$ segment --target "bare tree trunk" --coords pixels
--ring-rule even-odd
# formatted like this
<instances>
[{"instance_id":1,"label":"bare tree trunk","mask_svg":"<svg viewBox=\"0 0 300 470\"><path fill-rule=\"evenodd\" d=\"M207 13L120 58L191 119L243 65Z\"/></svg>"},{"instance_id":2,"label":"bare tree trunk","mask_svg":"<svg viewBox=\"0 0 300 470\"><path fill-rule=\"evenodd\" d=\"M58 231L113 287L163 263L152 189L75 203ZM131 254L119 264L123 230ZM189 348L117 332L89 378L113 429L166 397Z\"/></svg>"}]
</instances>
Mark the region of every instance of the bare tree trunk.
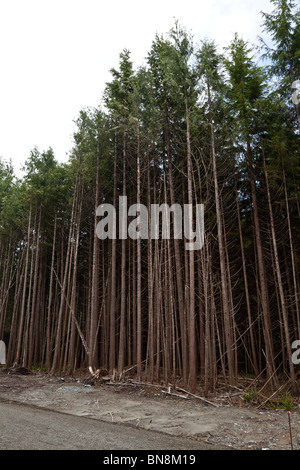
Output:
<instances>
[{"instance_id":1,"label":"bare tree trunk","mask_svg":"<svg viewBox=\"0 0 300 470\"><path fill-rule=\"evenodd\" d=\"M194 251L192 248L189 252L189 360L190 382L190 390L192 393L196 393L197 383L197 374L196 351L196 337L195 314L195 282ZM189 221L189 230L190 236L193 232L193 186L192 163L191 151L190 132L190 119L187 99L186 102L186 120L187 142L187 162L188 184L188 203L190 208Z\"/></svg>"},{"instance_id":2,"label":"bare tree trunk","mask_svg":"<svg viewBox=\"0 0 300 470\"><path fill-rule=\"evenodd\" d=\"M121 269L121 312L120 325L119 346L118 367L119 373L123 371L124 366L125 348L125 320L127 307L126 302L126 247L127 243L125 238L123 238L122 241ZM123 196L126 196L126 174L127 168L126 139L126 135L124 130L123 143ZM125 225L126 215L124 210L123 214L122 225L124 231ZM110 348L117 347L112 345L116 344L115 343L115 339L112 339L113 331L111 331L111 343ZM111 363L110 367L111 371L114 366L113 364L113 358L111 358Z\"/></svg>"},{"instance_id":3,"label":"bare tree trunk","mask_svg":"<svg viewBox=\"0 0 300 470\"><path fill-rule=\"evenodd\" d=\"M109 317L109 337L110 341L109 350L109 369L111 373L113 369L115 364L115 326L116 304L116 240L114 237L111 242L112 244L112 252L111 257L112 261L111 278L111 285ZM115 139L114 162L114 176L113 203L116 210L117 205L117 135L115 132Z\"/></svg>"},{"instance_id":4,"label":"bare tree trunk","mask_svg":"<svg viewBox=\"0 0 300 470\"><path fill-rule=\"evenodd\" d=\"M155 370L156 368L155 378L156 382L159 382L160 376L160 367L161 355L160 351L161 347L161 328L162 316L161 311L162 313L161 304L162 300L161 271L161 264L159 250L159 245L158 240L155 240L154 266L155 278L155 293L156 291L155 300L155 304L154 306L156 314L156 353Z\"/></svg>"},{"instance_id":5,"label":"bare tree trunk","mask_svg":"<svg viewBox=\"0 0 300 470\"><path fill-rule=\"evenodd\" d=\"M272 242L273 246L275 266L275 270L277 277L279 293L283 322L286 348L288 359L290 376L291 380L291 384L293 389L294 394L297 390L297 385L296 378L293 361L292 360L292 354L290 337L288 319L288 313L283 286L280 263L279 259L275 229L271 199L270 191L269 187L268 176L264 152L264 147L262 147L265 178L268 202L270 221Z\"/></svg>"},{"instance_id":6,"label":"bare tree trunk","mask_svg":"<svg viewBox=\"0 0 300 470\"><path fill-rule=\"evenodd\" d=\"M285 171L283 169L283 177L284 187L285 199L287 218L288 225L289 241L291 257L292 269L294 289L294 294L296 313L298 333L298 337L300 337L300 318L299 295L299 287L297 281L294 250L294 246L291 227L290 214L288 199L286 181Z\"/></svg>"},{"instance_id":7,"label":"bare tree trunk","mask_svg":"<svg viewBox=\"0 0 300 470\"><path fill-rule=\"evenodd\" d=\"M215 144L214 129L209 82L207 84L210 118L211 136L211 144L213 168L213 172L215 192L216 212L218 239L219 256L220 262L221 280L222 302L224 321L224 327L226 350L228 365L229 382L232 386L234 382L234 366L232 346L233 346L232 331L232 323L229 304L228 288L226 270L226 264L224 246L223 232L220 199L216 161Z\"/></svg>"},{"instance_id":8,"label":"bare tree trunk","mask_svg":"<svg viewBox=\"0 0 300 470\"><path fill-rule=\"evenodd\" d=\"M187 383L188 365L187 333L186 309L184 302L184 294L183 283L182 266L179 241L176 237L174 240L175 261L176 273L176 280L177 288L178 304L180 323L181 338L182 348L182 356L183 378L185 387ZM168 160L169 180L170 193L171 205L176 203L174 186L173 173L173 167L171 146L169 130L169 122L168 117L166 117L165 130L166 135L167 151Z\"/></svg>"},{"instance_id":9,"label":"bare tree trunk","mask_svg":"<svg viewBox=\"0 0 300 470\"><path fill-rule=\"evenodd\" d=\"M63 279L61 287L60 299L60 303L57 322L56 329L54 348L54 353L52 365L50 372L51 375L54 375L58 370L62 352L61 347L61 340L63 325L63 316L65 311L67 287L68 275L70 267L71 257L71 251L73 240L74 234L75 212L75 208L77 207L78 197L78 178L75 185L70 223L67 250L65 259L65 263L62 271Z\"/></svg>"},{"instance_id":10,"label":"bare tree trunk","mask_svg":"<svg viewBox=\"0 0 300 470\"><path fill-rule=\"evenodd\" d=\"M34 344L37 339L34 334L35 330L35 326L39 319L36 315L36 300L38 293L38 273L39 265L40 239L41 221L42 209L42 205L40 205L39 214L37 234L36 241L35 266L34 271L33 292L32 296L31 315L29 330L29 344L28 351L27 366L31 367L34 354Z\"/></svg>"},{"instance_id":11,"label":"bare tree trunk","mask_svg":"<svg viewBox=\"0 0 300 470\"><path fill-rule=\"evenodd\" d=\"M90 355L89 358L89 366L96 369L98 366L97 341L98 310L99 306L99 242L96 231L97 224L97 220L96 216L97 210L99 203L99 149L97 149L96 172L95 197L94 231L93 240L93 251L92 274L91 301L91 318L90 323L89 346Z\"/></svg>"},{"instance_id":12,"label":"bare tree trunk","mask_svg":"<svg viewBox=\"0 0 300 470\"><path fill-rule=\"evenodd\" d=\"M23 279L23 291L21 307L20 316L20 320L18 332L18 336L17 349L15 358L15 362L19 364L21 354L21 350L23 337L23 329L25 314L26 295L27 287L27 277L29 260L30 244L30 240L32 212L32 205L30 202L30 207L28 224L27 241L26 257L25 262L25 267Z\"/></svg>"},{"instance_id":13,"label":"bare tree trunk","mask_svg":"<svg viewBox=\"0 0 300 470\"><path fill-rule=\"evenodd\" d=\"M266 367L267 375L270 380L270 382L274 387L278 387L278 380L275 372L273 348L272 333L269 306L268 290L264 259L261 237L257 202L256 189L253 171L251 153L250 145L248 141L247 147L249 174L253 207L253 214L255 238L257 255L257 264L258 268L261 303L263 319L263 329L266 352L265 350L266 358Z\"/></svg>"},{"instance_id":14,"label":"bare tree trunk","mask_svg":"<svg viewBox=\"0 0 300 470\"><path fill-rule=\"evenodd\" d=\"M142 362L142 311L141 302L142 290L141 257L141 233L137 240L137 378L140 382L142 378L142 370L141 366ZM137 160L137 204L139 205L141 202L141 177L140 170L141 172L140 163L140 136L139 125L138 127L138 137ZM141 227L138 228L141 230Z\"/></svg>"},{"instance_id":15,"label":"bare tree trunk","mask_svg":"<svg viewBox=\"0 0 300 470\"><path fill-rule=\"evenodd\" d=\"M148 342L147 340L148 348L149 365L150 373L150 382L152 383L154 379L154 309L153 288L154 276L153 269L152 250L151 227L151 205L150 170L150 160L148 156L147 188L147 194L148 216Z\"/></svg>"},{"instance_id":16,"label":"bare tree trunk","mask_svg":"<svg viewBox=\"0 0 300 470\"><path fill-rule=\"evenodd\" d=\"M75 355L75 338L76 326L78 329L78 324L76 321L77 291L78 285L77 281L78 263L78 256L80 237L81 211L82 213L82 203L83 187L81 193L77 214L76 227L76 234L74 252L74 259L72 279L71 297L70 306L70 323L71 329L70 333L69 356L69 372L71 375L74 371L76 362ZM92 357L95 350L95 344L96 342L94 338L97 337L97 324L95 330L93 341L89 349L85 351L88 353L88 357ZM98 274L94 280L95 287L92 288L96 290L96 294L93 289L93 294L97 295L98 291L97 289L98 285ZM98 249L96 249L97 262L95 262L97 271L98 271ZM83 345L87 344L81 334L81 338L83 341ZM97 311L98 309L98 301L97 303ZM92 300L93 307L95 307ZM98 188L96 183L97 190ZM90 348L93 346L93 349ZM98 171L97 176L98 178ZM93 266L94 269L94 263Z\"/></svg>"},{"instance_id":17,"label":"bare tree trunk","mask_svg":"<svg viewBox=\"0 0 300 470\"><path fill-rule=\"evenodd\" d=\"M20 258L18 261L18 266L16 276L16 286L19 286L15 290L13 306L12 322L11 325L9 340L7 351L7 365L11 365L13 363L15 355L17 345L18 327L18 311L20 307L20 302L22 290L22 284L20 280L24 276L25 266L23 258L25 257L25 253L28 250L22 250Z\"/></svg>"},{"instance_id":18,"label":"bare tree trunk","mask_svg":"<svg viewBox=\"0 0 300 470\"><path fill-rule=\"evenodd\" d=\"M255 375L257 376L259 372L258 371L258 367L256 354L255 343L253 328L253 324L251 310L248 283L245 254L243 238L241 220L239 204L238 193L236 187L236 202L237 210L238 224L240 243L242 263L245 293L248 320L250 340L251 350L251 360Z\"/></svg>"},{"instance_id":19,"label":"bare tree trunk","mask_svg":"<svg viewBox=\"0 0 300 470\"><path fill-rule=\"evenodd\" d=\"M52 309L54 309L53 304L53 285L54 273L55 251L56 243L57 221L57 213L55 213L54 225L52 245L52 250L50 280L49 286L48 309L47 321L46 342L46 367L49 372L51 367L52 347L52 342L51 327L53 315Z\"/></svg>"}]
</instances>

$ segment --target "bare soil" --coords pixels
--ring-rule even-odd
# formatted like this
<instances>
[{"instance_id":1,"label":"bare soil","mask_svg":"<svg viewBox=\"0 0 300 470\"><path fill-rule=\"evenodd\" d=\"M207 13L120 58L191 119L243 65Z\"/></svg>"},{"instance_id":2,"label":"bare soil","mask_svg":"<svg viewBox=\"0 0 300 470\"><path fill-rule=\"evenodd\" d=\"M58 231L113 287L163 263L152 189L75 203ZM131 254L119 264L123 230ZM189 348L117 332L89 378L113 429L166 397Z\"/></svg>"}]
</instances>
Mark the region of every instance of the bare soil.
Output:
<instances>
[{"instance_id":1,"label":"bare soil","mask_svg":"<svg viewBox=\"0 0 300 470\"><path fill-rule=\"evenodd\" d=\"M0 400L11 401L108 422L120 423L142 429L153 430L171 435L185 437L221 447L236 450L285 450L300 450L300 398L293 398L293 409L290 415L291 429L289 425L289 414L286 410L273 408L281 402L276 394L268 400L268 395L265 389L257 395L256 402L247 400L247 389L249 392L249 383L245 378L229 392L220 386L217 393L212 397L202 399L183 392L179 387L175 390L168 386L137 383L132 379L128 379L124 382L102 381L89 382L87 376L69 377L54 377L43 373L0 369Z\"/></svg>"}]
</instances>

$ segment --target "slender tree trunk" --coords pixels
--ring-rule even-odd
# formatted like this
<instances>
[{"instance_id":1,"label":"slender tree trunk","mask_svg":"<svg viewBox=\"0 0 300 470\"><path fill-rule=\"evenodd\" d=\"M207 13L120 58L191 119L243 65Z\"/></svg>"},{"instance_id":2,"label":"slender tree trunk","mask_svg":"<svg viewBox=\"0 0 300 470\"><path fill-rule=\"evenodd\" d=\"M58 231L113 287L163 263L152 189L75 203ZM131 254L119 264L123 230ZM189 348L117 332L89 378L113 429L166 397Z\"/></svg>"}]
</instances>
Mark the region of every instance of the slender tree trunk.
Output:
<instances>
[{"instance_id":1,"label":"slender tree trunk","mask_svg":"<svg viewBox=\"0 0 300 470\"><path fill-rule=\"evenodd\" d=\"M240 243L242 263L244 283L245 296L247 311L249 330L251 350L251 360L255 375L257 376L259 372L258 367L256 354L255 343L253 328L253 324L251 311L249 290L248 283L245 254L243 238L241 219L239 204L238 193L236 187L236 200L237 212L238 224Z\"/></svg>"},{"instance_id":2,"label":"slender tree trunk","mask_svg":"<svg viewBox=\"0 0 300 470\"><path fill-rule=\"evenodd\" d=\"M120 374L124 368L125 346L125 320L127 307L126 302L126 248L127 242L125 238L122 238L121 271L121 309L120 328L119 345L118 368ZM127 184L126 180L127 162L126 135L124 130L123 143L123 196L127 196ZM124 210L123 212L122 229L125 230L126 223L126 215ZM111 343L110 347L113 348L113 344L115 344L115 340L112 339L113 331L111 331ZM110 368L115 367L111 357L111 364Z\"/></svg>"},{"instance_id":3,"label":"slender tree trunk","mask_svg":"<svg viewBox=\"0 0 300 470\"><path fill-rule=\"evenodd\" d=\"M51 367L52 349L52 342L51 327L53 320L53 309L54 311L53 302L53 286L54 272L55 252L56 244L57 222L57 213L55 213L54 225L52 245L51 269L50 276L49 290L48 307L47 323L46 340L46 367L49 372Z\"/></svg>"},{"instance_id":4,"label":"slender tree trunk","mask_svg":"<svg viewBox=\"0 0 300 470\"><path fill-rule=\"evenodd\" d=\"M115 365L115 326L116 304L116 244L116 240L114 237L111 242L112 244L112 248L111 261L112 265L111 274L111 291L110 298L109 321L109 336L110 340L109 359L109 369L111 373ZM114 162L114 174L113 176L114 180L113 193L113 203L116 210L117 204L117 135L115 131L115 139Z\"/></svg>"},{"instance_id":5,"label":"slender tree trunk","mask_svg":"<svg viewBox=\"0 0 300 470\"><path fill-rule=\"evenodd\" d=\"M97 224L97 220L96 216L97 210L99 203L99 149L97 149L96 164L96 173L95 196L94 232L93 237L93 251L92 274L91 301L91 318L90 322L89 347L90 354L89 359L89 366L93 369L98 367L97 340L98 311L99 305L99 242L96 231Z\"/></svg>"},{"instance_id":6,"label":"slender tree trunk","mask_svg":"<svg viewBox=\"0 0 300 470\"><path fill-rule=\"evenodd\" d=\"M21 351L23 336L23 328L25 316L26 293L27 289L27 277L29 260L30 246L30 240L32 211L32 205L30 202L30 207L28 224L27 241L26 256L25 263L25 267L23 279L23 291L21 307L20 314L20 320L18 332L18 336L17 349L15 358L15 362L18 363L20 362Z\"/></svg>"},{"instance_id":7,"label":"slender tree trunk","mask_svg":"<svg viewBox=\"0 0 300 470\"><path fill-rule=\"evenodd\" d=\"M151 225L151 190L150 183L151 179L150 170L150 159L148 156L147 186L147 195L148 217L148 342L147 340L148 348L149 365L150 373L150 382L152 383L154 379L154 309L153 288L153 284L154 280L152 252Z\"/></svg>"},{"instance_id":8,"label":"slender tree trunk","mask_svg":"<svg viewBox=\"0 0 300 470\"><path fill-rule=\"evenodd\" d=\"M290 375L293 392L297 391L296 375L295 374L294 365L292 359L292 354L290 337L288 319L288 309L287 309L283 285L280 265L277 244L273 214L269 184L268 180L268 176L264 152L264 147L262 147L264 168L266 186L270 219L271 233L274 255L275 266L275 270L277 277L279 293L282 314L286 348L288 358L289 368Z\"/></svg>"},{"instance_id":9,"label":"slender tree trunk","mask_svg":"<svg viewBox=\"0 0 300 470\"><path fill-rule=\"evenodd\" d=\"M218 243L220 264L221 278L222 303L224 319L224 326L226 350L228 365L229 382L232 386L234 382L234 366L232 346L233 346L232 331L232 323L229 304L228 288L226 272L226 262L225 257L223 233L221 209L218 182L215 147L214 126L213 121L212 108L209 82L207 85L210 117L211 137L211 144L214 182L216 209L216 214L218 238Z\"/></svg>"},{"instance_id":10,"label":"slender tree trunk","mask_svg":"<svg viewBox=\"0 0 300 470\"><path fill-rule=\"evenodd\" d=\"M141 236L139 236L137 240L137 378L140 382L142 378L142 370L141 366L142 362L142 306L141 302L142 290L142 284L141 261L142 256L141 251ZM140 205L141 203L141 179L140 156L140 131L138 126L138 137L137 160L137 204ZM141 230L141 227L138 228Z\"/></svg>"},{"instance_id":11,"label":"slender tree trunk","mask_svg":"<svg viewBox=\"0 0 300 470\"><path fill-rule=\"evenodd\" d=\"M197 374L196 351L195 302L195 268L194 251L192 248L189 252L189 359L190 381L190 390L192 393L196 393L197 383ZM190 132L190 120L188 104L186 98L186 121L187 143L187 162L188 184L188 202L190 210L189 219L189 230L190 236L193 232L193 186L192 163L191 151Z\"/></svg>"},{"instance_id":12,"label":"slender tree trunk","mask_svg":"<svg viewBox=\"0 0 300 470\"><path fill-rule=\"evenodd\" d=\"M21 281L22 277L24 278L25 265L24 260L26 250L22 250L22 252L18 263L18 267L16 275L16 286L19 286L15 290L13 306L12 322L11 325L9 340L7 351L7 365L11 365L13 363L16 351L18 336L18 322L19 318L18 315L18 311L20 307L20 302L22 290L22 285Z\"/></svg>"},{"instance_id":13,"label":"slender tree trunk","mask_svg":"<svg viewBox=\"0 0 300 470\"><path fill-rule=\"evenodd\" d=\"M289 240L292 268L293 279L294 289L294 294L296 313L298 332L298 337L300 337L300 317L299 296L299 287L297 281L296 268L295 261L294 248L294 244L292 234L291 224L290 217L290 211L289 207L287 189L285 172L283 169L283 178L285 198L286 209L288 226Z\"/></svg>"},{"instance_id":14,"label":"slender tree trunk","mask_svg":"<svg viewBox=\"0 0 300 470\"><path fill-rule=\"evenodd\" d=\"M183 276L182 271L182 264L181 260L179 240L175 238L174 242L176 277L178 304L181 336L182 350L183 379L185 387L187 383L188 363L187 335L187 331L186 310L184 302ZM169 177L169 182L171 205L176 203L174 186L173 173L173 167L171 145L169 129L169 121L166 113L165 129L167 148L168 165Z\"/></svg>"},{"instance_id":15,"label":"slender tree trunk","mask_svg":"<svg viewBox=\"0 0 300 470\"><path fill-rule=\"evenodd\" d=\"M60 303L57 322L56 329L54 348L54 354L50 374L54 375L58 370L62 352L61 346L61 339L63 327L63 315L65 311L66 299L68 276L70 265L71 249L73 240L74 232L75 210L77 206L78 198L78 190L79 182L77 178L75 186L70 223L67 250L64 267L62 265L62 270L63 280L61 284Z\"/></svg>"},{"instance_id":16,"label":"slender tree trunk","mask_svg":"<svg viewBox=\"0 0 300 470\"><path fill-rule=\"evenodd\" d=\"M40 205L39 214L37 233L36 242L35 265L34 270L34 274L33 289L31 311L31 316L29 330L29 344L28 351L27 366L31 367L34 354L34 343L38 340L35 336L35 331L36 323L39 322L39 318L36 314L37 309L36 302L37 297L38 293L38 274L40 259L39 260L40 246L40 235L41 225L42 205Z\"/></svg>"},{"instance_id":17,"label":"slender tree trunk","mask_svg":"<svg viewBox=\"0 0 300 470\"><path fill-rule=\"evenodd\" d=\"M264 259L259 220L257 198L256 193L256 189L253 171L250 144L248 141L247 150L249 174L253 207L253 214L255 238L257 255L257 264L258 268L260 292L263 321L263 330L265 343L266 365L267 376L270 380L270 382L274 387L278 387L278 381L275 370L274 361L273 346L271 322L270 316L268 292L267 280L266 276Z\"/></svg>"},{"instance_id":18,"label":"slender tree trunk","mask_svg":"<svg viewBox=\"0 0 300 470\"><path fill-rule=\"evenodd\" d=\"M72 280L71 296L70 307L70 325L71 329L70 334L69 359L69 373L72 374L74 373L76 361L75 356L75 334L76 328L80 331L76 317L77 295L78 284L77 280L78 266L78 255L80 239L80 230L82 207L82 201L83 189L82 187L78 210L77 211L76 230L76 234L73 259L74 257ZM88 357L92 357L95 347L95 339L94 342L87 351ZM82 334L80 335L84 346L86 343ZM97 330L97 326L95 327L96 332L94 335L96 338ZM94 280L97 287L98 287L97 281L98 277L96 281ZM98 268L98 264L96 261L96 268ZM93 346L93 349L90 348ZM98 308L98 302L97 305Z\"/></svg>"}]
</instances>

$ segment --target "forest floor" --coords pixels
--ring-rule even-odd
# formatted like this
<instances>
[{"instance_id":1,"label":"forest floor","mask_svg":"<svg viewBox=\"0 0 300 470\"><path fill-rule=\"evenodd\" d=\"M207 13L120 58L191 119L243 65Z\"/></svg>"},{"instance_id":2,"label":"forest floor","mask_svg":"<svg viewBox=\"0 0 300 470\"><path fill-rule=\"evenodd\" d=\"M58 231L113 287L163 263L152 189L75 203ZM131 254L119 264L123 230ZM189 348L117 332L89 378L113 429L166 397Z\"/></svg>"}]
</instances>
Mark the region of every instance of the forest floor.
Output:
<instances>
[{"instance_id":1,"label":"forest floor","mask_svg":"<svg viewBox=\"0 0 300 470\"><path fill-rule=\"evenodd\" d=\"M208 398L192 396L179 388L175 390L168 386L137 383L133 378L123 382L102 381L87 381L88 374L74 377L55 377L39 372L32 372L25 375L20 371L1 368L0 373L0 400L16 402L62 412L135 427L193 439L211 444L213 448L226 448L236 450L283 450L300 449L300 398L293 398L293 408L289 418L289 412L283 409L275 409L279 404L279 395L268 395L264 386L263 391L255 395L249 385L250 381L244 378L228 393L221 384L214 395Z\"/></svg>"}]
</instances>

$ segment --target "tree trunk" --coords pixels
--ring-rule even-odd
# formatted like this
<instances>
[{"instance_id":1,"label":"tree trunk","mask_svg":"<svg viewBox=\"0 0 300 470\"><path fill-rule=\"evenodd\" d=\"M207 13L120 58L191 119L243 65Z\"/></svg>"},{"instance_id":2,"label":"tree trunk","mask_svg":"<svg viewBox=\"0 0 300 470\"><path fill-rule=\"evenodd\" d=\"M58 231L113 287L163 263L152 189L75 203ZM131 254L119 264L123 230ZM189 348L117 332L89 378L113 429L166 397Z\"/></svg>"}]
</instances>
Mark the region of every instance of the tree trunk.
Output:
<instances>
[{"instance_id":1,"label":"tree trunk","mask_svg":"<svg viewBox=\"0 0 300 470\"><path fill-rule=\"evenodd\" d=\"M112 243L111 266L112 264L111 275L111 286L109 316L109 337L110 341L109 348L109 369L111 373L115 365L115 326L116 304L116 240L114 237L111 242ZM115 131L115 138L114 161L114 172L113 179L114 177L113 190L113 203L116 210L117 204L117 135Z\"/></svg>"},{"instance_id":2,"label":"tree trunk","mask_svg":"<svg viewBox=\"0 0 300 470\"><path fill-rule=\"evenodd\" d=\"M228 364L229 383L232 385L234 382L234 366L232 346L233 346L232 331L232 323L229 305L228 286L227 282L226 267L223 233L221 209L218 182L215 147L214 126L213 121L212 108L209 82L207 85L210 118L211 138L211 145L213 169L213 174L215 194L216 212L218 239L219 258L220 262L221 280L222 302L224 321L224 327L226 351Z\"/></svg>"},{"instance_id":3,"label":"tree trunk","mask_svg":"<svg viewBox=\"0 0 300 470\"><path fill-rule=\"evenodd\" d=\"M264 168L265 177L267 194L269 211L271 231L271 235L273 247L274 255L275 266L275 270L277 277L279 293L281 308L282 313L286 347L288 358L290 376L293 393L297 392L297 385L296 378L293 361L292 360L292 354L290 337L288 319L288 309L287 309L283 285L280 265L277 244L273 214L270 191L269 187L268 176L264 152L264 147L262 147Z\"/></svg>"},{"instance_id":4,"label":"tree trunk","mask_svg":"<svg viewBox=\"0 0 300 470\"><path fill-rule=\"evenodd\" d=\"M20 314L20 320L18 332L18 336L17 349L15 358L15 362L18 363L20 362L21 351L23 336L23 328L25 316L26 293L27 289L27 279L29 259L30 245L31 222L32 214L32 205L30 202L30 207L28 224L27 241L26 256L25 263L25 267L23 279L23 291L21 307Z\"/></svg>"},{"instance_id":5,"label":"tree trunk","mask_svg":"<svg viewBox=\"0 0 300 470\"><path fill-rule=\"evenodd\" d=\"M195 312L195 282L194 251L192 248L189 252L189 360L190 382L190 392L195 394L197 386L196 339ZM189 230L190 236L193 232L193 186L192 163L191 151L190 132L190 120L188 104L186 98L186 121L187 143L187 162L188 184L188 202L190 211L189 218Z\"/></svg>"},{"instance_id":6,"label":"tree trunk","mask_svg":"<svg viewBox=\"0 0 300 470\"><path fill-rule=\"evenodd\" d=\"M179 312L182 350L183 380L185 387L187 383L188 363L187 334L187 329L186 310L184 302L184 298L183 279L179 240L175 238L174 242L176 275L176 279L178 302L178 308ZM173 175L173 167L171 146L169 130L169 120L166 112L165 132L167 148L169 178L169 182L171 205L176 203L174 186Z\"/></svg>"},{"instance_id":7,"label":"tree trunk","mask_svg":"<svg viewBox=\"0 0 300 470\"><path fill-rule=\"evenodd\" d=\"M278 386L278 380L276 374L274 363L272 332L269 305L268 290L264 259L259 220L257 200L255 183L253 171L250 144L248 141L247 146L248 166L253 208L253 213L255 240L256 244L257 260L261 302L263 321L263 331L265 343L266 366L267 376L274 388Z\"/></svg>"},{"instance_id":8,"label":"tree trunk","mask_svg":"<svg viewBox=\"0 0 300 470\"><path fill-rule=\"evenodd\" d=\"M55 213L54 225L52 245L52 255L51 259L50 278L49 288L48 307L47 323L46 340L46 368L48 372L51 368L52 350L52 336L51 327L53 320L53 313L52 309L54 309L53 304L53 285L54 273L55 251L56 244L57 222L57 213Z\"/></svg>"},{"instance_id":9,"label":"tree trunk","mask_svg":"<svg viewBox=\"0 0 300 470\"><path fill-rule=\"evenodd\" d=\"M121 271L121 305L120 326L119 345L118 368L119 373L121 373L124 367L125 347L125 327L126 309L127 311L126 302L126 247L127 243L125 238L122 238ZM123 141L123 196L126 196L126 184L127 159L126 148L126 135L124 130ZM115 327L113 327L111 331L111 342L110 347L111 349L116 348L115 344L115 340L113 337L115 333ZM113 357L116 353L111 352L110 371L115 367ZM126 215L123 209L122 229L124 230L126 225Z\"/></svg>"},{"instance_id":10,"label":"tree trunk","mask_svg":"<svg viewBox=\"0 0 300 470\"><path fill-rule=\"evenodd\" d=\"M141 235L137 239L137 378L140 382L142 378L142 370L141 366L142 362L142 307L141 303L142 289L141 256ZM139 205L141 202L141 193L140 154L140 131L138 125L138 137L137 160L137 204ZM141 230L141 226L139 229Z\"/></svg>"},{"instance_id":11,"label":"tree trunk","mask_svg":"<svg viewBox=\"0 0 300 470\"><path fill-rule=\"evenodd\" d=\"M90 323L89 346L89 350L90 354L89 359L89 366L93 369L97 369L98 365L97 342L98 309L99 305L99 242L96 231L97 223L97 219L96 215L99 202L99 149L97 149L96 164L96 173L95 196L94 232L93 239L92 285L91 290L91 318Z\"/></svg>"},{"instance_id":12,"label":"tree trunk","mask_svg":"<svg viewBox=\"0 0 300 470\"><path fill-rule=\"evenodd\" d=\"M256 377L259 373L256 354L255 343L253 328L253 324L251 310L248 283L245 254L243 238L241 220L237 187L236 188L236 200L237 212L238 224L240 243L242 263L244 283L245 298L246 302L248 320L250 340L251 350L251 361Z\"/></svg>"}]
</instances>

